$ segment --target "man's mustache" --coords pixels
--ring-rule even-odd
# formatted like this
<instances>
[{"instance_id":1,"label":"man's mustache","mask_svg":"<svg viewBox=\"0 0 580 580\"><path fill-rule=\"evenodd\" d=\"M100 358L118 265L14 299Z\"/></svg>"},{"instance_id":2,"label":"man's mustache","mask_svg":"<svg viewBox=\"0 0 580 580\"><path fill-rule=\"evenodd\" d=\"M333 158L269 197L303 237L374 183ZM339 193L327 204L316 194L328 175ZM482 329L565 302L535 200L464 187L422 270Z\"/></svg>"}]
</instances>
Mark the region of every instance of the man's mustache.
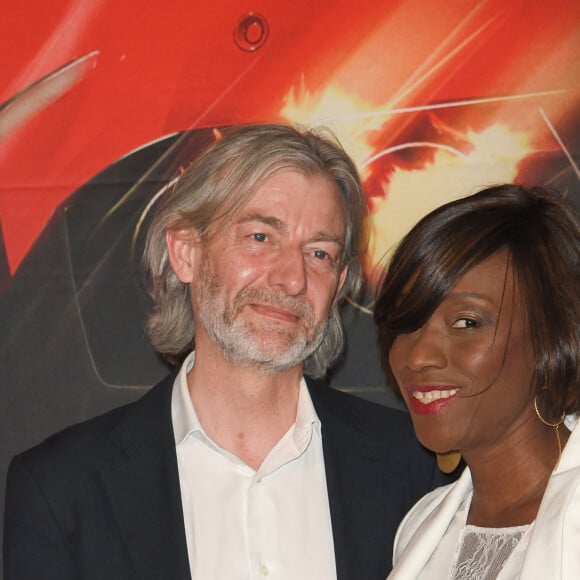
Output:
<instances>
[{"instance_id":1,"label":"man's mustache","mask_svg":"<svg viewBox=\"0 0 580 580\"><path fill-rule=\"evenodd\" d=\"M289 312L298 318L306 320L311 326L314 322L314 315L312 307L308 301L303 298L281 294L275 291L267 289L245 288L236 295L233 304L233 310L236 314L241 310L243 306L250 303L254 303L276 307Z\"/></svg>"}]
</instances>

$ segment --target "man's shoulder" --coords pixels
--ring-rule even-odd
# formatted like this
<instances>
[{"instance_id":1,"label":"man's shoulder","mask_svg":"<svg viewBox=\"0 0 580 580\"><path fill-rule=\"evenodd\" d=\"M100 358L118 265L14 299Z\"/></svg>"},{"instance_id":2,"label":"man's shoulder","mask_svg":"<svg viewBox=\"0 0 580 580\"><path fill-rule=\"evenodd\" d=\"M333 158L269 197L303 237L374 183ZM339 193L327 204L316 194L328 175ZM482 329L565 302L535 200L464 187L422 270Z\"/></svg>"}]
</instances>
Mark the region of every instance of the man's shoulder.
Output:
<instances>
[{"instance_id":1,"label":"man's shoulder","mask_svg":"<svg viewBox=\"0 0 580 580\"><path fill-rule=\"evenodd\" d=\"M328 413L347 422L358 424L362 428L385 433L390 432L396 432L406 434L413 434L412 424L409 416L406 412L367 400L357 395L345 392L321 382L308 379L307 381L312 399L318 412L324 415Z\"/></svg>"},{"instance_id":2,"label":"man's shoulder","mask_svg":"<svg viewBox=\"0 0 580 580\"><path fill-rule=\"evenodd\" d=\"M30 469L36 471L45 471L62 469L66 471L82 470L90 467L95 468L115 457L124 453L124 443L133 431L135 437L141 437L140 430L155 429L161 418L170 409L171 388L174 375L170 375L149 390L144 396L133 402L113 409L95 417L72 425L52 435L40 443L18 455L16 459Z\"/></svg>"},{"instance_id":3,"label":"man's shoulder","mask_svg":"<svg viewBox=\"0 0 580 580\"><path fill-rule=\"evenodd\" d=\"M386 494L396 494L405 506L405 511L420 497L435 487L449 483L457 477L457 472L449 476L441 473L437 467L434 454L421 445L415 434L410 416L404 411L387 407L312 381L307 381L313 402L321 422L326 460L341 471L356 471L358 484L362 485L363 478L370 478L378 482Z\"/></svg>"},{"instance_id":4,"label":"man's shoulder","mask_svg":"<svg viewBox=\"0 0 580 580\"><path fill-rule=\"evenodd\" d=\"M337 390L324 384L308 381L311 396L318 415L321 421L326 443L331 440L337 445L369 450L373 454L395 464L422 466L430 469L434 464L433 454L425 449L417 440L409 414L403 411L372 402L355 395Z\"/></svg>"}]
</instances>

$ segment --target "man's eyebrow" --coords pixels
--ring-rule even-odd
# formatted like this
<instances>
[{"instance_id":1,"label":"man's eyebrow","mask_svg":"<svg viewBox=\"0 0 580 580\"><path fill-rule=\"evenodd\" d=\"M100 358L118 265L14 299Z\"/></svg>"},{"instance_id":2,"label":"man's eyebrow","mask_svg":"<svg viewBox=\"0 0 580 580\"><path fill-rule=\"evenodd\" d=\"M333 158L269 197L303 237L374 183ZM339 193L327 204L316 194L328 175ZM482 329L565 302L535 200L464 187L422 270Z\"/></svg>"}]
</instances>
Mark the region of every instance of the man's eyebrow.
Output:
<instances>
[{"instance_id":1,"label":"man's eyebrow","mask_svg":"<svg viewBox=\"0 0 580 580\"><path fill-rule=\"evenodd\" d=\"M238 224L242 224L250 222L258 222L270 226L279 231L284 232L288 232L289 230L288 226L281 220L277 217L254 213L241 217L237 222ZM327 242L337 244L341 249L344 249L344 241L342 237L328 232L321 231L316 233L310 240L312 242Z\"/></svg>"},{"instance_id":2,"label":"man's eyebrow","mask_svg":"<svg viewBox=\"0 0 580 580\"><path fill-rule=\"evenodd\" d=\"M337 245L342 249L344 249L344 241L342 237L331 234L327 232L319 232L313 236L311 240L313 242L326 242L333 243Z\"/></svg>"}]
</instances>

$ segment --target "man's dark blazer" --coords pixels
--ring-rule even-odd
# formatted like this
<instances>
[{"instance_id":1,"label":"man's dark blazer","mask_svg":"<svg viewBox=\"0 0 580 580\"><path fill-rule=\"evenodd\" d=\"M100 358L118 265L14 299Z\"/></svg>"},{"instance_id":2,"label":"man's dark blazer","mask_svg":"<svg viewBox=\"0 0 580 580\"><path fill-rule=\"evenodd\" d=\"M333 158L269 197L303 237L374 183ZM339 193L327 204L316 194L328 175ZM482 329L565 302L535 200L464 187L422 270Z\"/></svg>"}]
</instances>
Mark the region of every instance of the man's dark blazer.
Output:
<instances>
[{"instance_id":1,"label":"man's dark blazer","mask_svg":"<svg viewBox=\"0 0 580 580\"><path fill-rule=\"evenodd\" d=\"M9 472L6 499L4 550L5 580L138 580L189 580L190 576L171 417L171 392L174 376L169 376L138 401L66 430L13 459ZM380 406L309 381L309 389L322 425L323 444L338 580L384 580L391 567L392 544L398 523L411 505L434 485L436 476L433 458L416 441L408 417L402 412Z\"/></svg>"}]
</instances>

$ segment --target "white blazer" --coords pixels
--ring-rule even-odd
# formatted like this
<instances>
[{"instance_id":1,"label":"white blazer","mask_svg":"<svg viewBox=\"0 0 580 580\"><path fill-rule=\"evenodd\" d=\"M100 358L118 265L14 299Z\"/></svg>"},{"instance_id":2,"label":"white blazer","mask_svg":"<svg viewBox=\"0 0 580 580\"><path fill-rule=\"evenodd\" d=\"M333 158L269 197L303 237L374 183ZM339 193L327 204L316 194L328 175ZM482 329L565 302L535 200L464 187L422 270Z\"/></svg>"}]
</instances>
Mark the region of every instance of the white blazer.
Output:
<instances>
[{"instance_id":1,"label":"white blazer","mask_svg":"<svg viewBox=\"0 0 580 580\"><path fill-rule=\"evenodd\" d=\"M580 427L575 426L556 468L549 479L535 522L529 527L497 578L501 580L521 579L526 580L580 580ZM467 517L467 509L461 509L473 489L470 471L467 467L457 482L437 489L425 496L412 508L399 527L394 544L394 568L387 580L446 580L450 578L461 533Z\"/></svg>"}]
</instances>

